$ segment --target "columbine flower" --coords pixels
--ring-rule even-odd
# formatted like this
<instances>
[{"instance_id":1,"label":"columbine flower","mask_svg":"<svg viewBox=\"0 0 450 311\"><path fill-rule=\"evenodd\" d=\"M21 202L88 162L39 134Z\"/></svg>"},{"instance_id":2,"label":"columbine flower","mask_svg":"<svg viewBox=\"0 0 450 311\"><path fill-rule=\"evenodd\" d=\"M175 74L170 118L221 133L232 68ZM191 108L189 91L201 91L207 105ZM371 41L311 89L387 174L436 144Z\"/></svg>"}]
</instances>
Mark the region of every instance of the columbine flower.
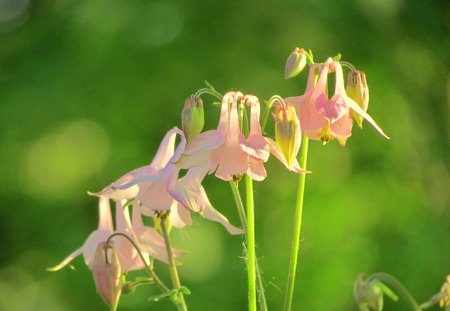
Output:
<instances>
[{"instance_id":1,"label":"columbine flower","mask_svg":"<svg viewBox=\"0 0 450 311\"><path fill-rule=\"evenodd\" d=\"M239 92L229 92L223 96L220 119L217 129L204 132L199 135L189 142L183 155L176 165L182 168L200 167L204 167L211 173L215 172L217 177L226 181L230 181L237 176L247 173L255 180L261 180L265 178L266 173L262 163L268 160L269 152L268 147L261 133L261 129L259 123L259 102L256 97L249 95L244 96ZM242 100L251 106L251 125L249 137L246 139L242 133L239 125L238 104Z\"/></svg>"},{"instance_id":2,"label":"columbine flower","mask_svg":"<svg viewBox=\"0 0 450 311\"><path fill-rule=\"evenodd\" d=\"M122 201L116 201L116 232L121 233L126 235L136 243L148 266L149 262L149 256L159 260L168 264L168 258L165 243L163 238L157 231L152 228L145 226L142 221L142 217L138 208L134 207L132 221L130 218L129 207L124 205ZM125 238L119 236L113 238L116 242L118 255L123 271L130 271L142 269L145 267L135 247ZM179 250L171 249L175 257L179 257L182 253Z\"/></svg>"},{"instance_id":3,"label":"columbine flower","mask_svg":"<svg viewBox=\"0 0 450 311\"><path fill-rule=\"evenodd\" d=\"M239 137L240 146L242 150L246 152L249 157L247 173L252 179L259 181L263 180L267 175L264 164L268 159L270 155L269 146L262 134L261 126L259 122L260 116L260 104L258 98L252 95L246 95L244 98L245 103L251 108L250 117L250 131L247 139L245 139L243 135Z\"/></svg>"},{"instance_id":4,"label":"columbine flower","mask_svg":"<svg viewBox=\"0 0 450 311\"><path fill-rule=\"evenodd\" d=\"M301 136L300 123L297 117L295 112L295 108L290 104L282 103L276 107L274 111L273 116L275 120L275 141L279 150L280 150L283 155L286 162L288 168L290 169L294 160L298 153L301 143Z\"/></svg>"},{"instance_id":5,"label":"columbine flower","mask_svg":"<svg viewBox=\"0 0 450 311\"><path fill-rule=\"evenodd\" d=\"M143 215L154 217L158 212L165 211L170 211L169 217L172 225L178 228L191 224L190 210L201 213L205 218L222 223L231 234L240 234L244 231L229 224L228 220L216 210L211 205L201 184L206 172L203 170L190 169L183 178L178 179L180 168L172 164L180 158L184 149L186 141L183 132L176 127L166 134L160 146L156 155L151 164L134 170L124 175L115 182L101 191L99 195L106 195L120 199L132 199L129 189L135 187L136 191L134 199L133 210L139 210ZM175 139L178 134L181 140L175 150Z\"/></svg>"},{"instance_id":6,"label":"columbine flower","mask_svg":"<svg viewBox=\"0 0 450 311\"><path fill-rule=\"evenodd\" d=\"M99 222L98 229L91 233L81 248L78 249L56 266L48 269L51 271L58 271L71 262L78 255L83 254L86 265L92 270L96 248L99 243L107 240L112 234L117 232L125 234L136 243L139 247L148 265L148 257L150 256L167 263L167 252L165 247L164 240L154 229L144 226L138 210L134 211L133 216L133 220L131 223L128 208L123 206L123 202L116 202L116 231L113 227L109 199L104 196L99 196ZM116 240L118 256L121 263L122 271L125 272L144 268L144 264L138 255L137 251L130 242L122 237L117 237ZM181 251L173 250L175 256L181 256Z\"/></svg>"},{"instance_id":7,"label":"columbine flower","mask_svg":"<svg viewBox=\"0 0 450 311\"><path fill-rule=\"evenodd\" d=\"M369 89L367 85L365 74L363 71L356 70L358 71L352 71L348 72L347 79L347 84L346 91L347 95L357 103L362 110L366 112L368 108L369 98ZM360 128L362 128L363 117L357 113L353 110L350 111L354 119Z\"/></svg>"},{"instance_id":8,"label":"columbine flower","mask_svg":"<svg viewBox=\"0 0 450 311\"><path fill-rule=\"evenodd\" d=\"M95 258L93 264L93 274L96 287L99 294L107 305L110 306L111 310L116 310L121 293L120 277L121 273L121 267L116 249L114 244L111 240L107 245L106 242L100 242L97 246L95 254Z\"/></svg>"},{"instance_id":9,"label":"columbine flower","mask_svg":"<svg viewBox=\"0 0 450 311\"><path fill-rule=\"evenodd\" d=\"M110 207L109 203L109 199L103 196L100 196L99 201L99 222L97 230L91 233L83 245L83 246L76 250L72 253L59 264L57 266L47 269L50 271L57 271L59 270L68 264L76 257L83 254L86 265L91 269L92 269L94 259L97 246L101 241L106 241L109 236L114 232L111 215Z\"/></svg>"},{"instance_id":10,"label":"columbine flower","mask_svg":"<svg viewBox=\"0 0 450 311\"><path fill-rule=\"evenodd\" d=\"M347 96L345 89L342 68L339 62L330 58L323 64L314 64L310 66L307 88L303 96L293 97L284 100L293 103L296 107L302 130L310 139L321 140L325 143L336 138L344 146L346 141L351 135L352 125L352 119L350 115L350 109L354 110L360 116L365 119L384 137L389 138L376 123L354 100ZM330 99L327 94L327 81L329 72L335 72L336 75L334 93ZM320 74L316 84L315 83L315 70L319 70Z\"/></svg>"}]
</instances>

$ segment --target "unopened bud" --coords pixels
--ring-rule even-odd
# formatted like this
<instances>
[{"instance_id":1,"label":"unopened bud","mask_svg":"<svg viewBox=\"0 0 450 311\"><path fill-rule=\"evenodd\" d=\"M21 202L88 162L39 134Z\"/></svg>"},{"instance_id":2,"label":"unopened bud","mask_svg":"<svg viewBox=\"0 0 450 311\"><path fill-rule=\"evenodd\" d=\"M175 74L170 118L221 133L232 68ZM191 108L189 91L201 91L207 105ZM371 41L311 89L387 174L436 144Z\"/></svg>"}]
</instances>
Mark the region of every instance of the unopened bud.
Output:
<instances>
[{"instance_id":1,"label":"unopened bud","mask_svg":"<svg viewBox=\"0 0 450 311\"><path fill-rule=\"evenodd\" d=\"M440 307L442 308L446 307L445 308L446 311L450 311L450 275L448 275L446 279L446 283L442 286L440 293L441 293L442 297L439 302Z\"/></svg>"},{"instance_id":2,"label":"unopened bud","mask_svg":"<svg viewBox=\"0 0 450 311\"><path fill-rule=\"evenodd\" d=\"M347 96L354 100L362 109L362 110L367 111L368 107L369 99L369 89L367 85L365 74L363 71L352 71L348 73L347 80L347 85L346 90ZM364 118L357 113L353 110L351 110L352 115L354 119L357 123L359 127L362 127L362 123Z\"/></svg>"},{"instance_id":3,"label":"unopened bud","mask_svg":"<svg viewBox=\"0 0 450 311\"><path fill-rule=\"evenodd\" d=\"M294 77L301 73L301 72L304 68L306 66L307 60L306 52L304 49L296 48L290 55L287 60L285 67L285 79L289 79Z\"/></svg>"},{"instance_id":4,"label":"unopened bud","mask_svg":"<svg viewBox=\"0 0 450 311\"><path fill-rule=\"evenodd\" d=\"M97 247L92 270L96 287L99 294L107 305L113 310L116 310L121 293L120 279L121 273L121 268L117 252L114 244L111 240L107 245L106 242L100 242Z\"/></svg>"},{"instance_id":5,"label":"unopened bud","mask_svg":"<svg viewBox=\"0 0 450 311\"><path fill-rule=\"evenodd\" d=\"M192 96L186 99L184 107L182 113L182 129L188 141L192 139L202 131L204 126L204 113L202 100L198 97Z\"/></svg>"},{"instance_id":6,"label":"unopened bud","mask_svg":"<svg viewBox=\"0 0 450 311\"><path fill-rule=\"evenodd\" d=\"M296 114L294 106L290 104L286 104L282 103L282 104L276 107L273 114L275 121L275 140L278 148L285 158L289 169L291 168L293 162L296 157L300 147L301 141L301 134L300 123Z\"/></svg>"},{"instance_id":7,"label":"unopened bud","mask_svg":"<svg viewBox=\"0 0 450 311\"><path fill-rule=\"evenodd\" d=\"M376 278L370 277L366 279L365 275L362 273L357 276L354 286L354 296L355 300L358 305L360 311L367 311L371 310L378 311L383 311L384 295L385 294L394 301L398 300L398 296L395 295L389 287L382 282Z\"/></svg>"}]
</instances>

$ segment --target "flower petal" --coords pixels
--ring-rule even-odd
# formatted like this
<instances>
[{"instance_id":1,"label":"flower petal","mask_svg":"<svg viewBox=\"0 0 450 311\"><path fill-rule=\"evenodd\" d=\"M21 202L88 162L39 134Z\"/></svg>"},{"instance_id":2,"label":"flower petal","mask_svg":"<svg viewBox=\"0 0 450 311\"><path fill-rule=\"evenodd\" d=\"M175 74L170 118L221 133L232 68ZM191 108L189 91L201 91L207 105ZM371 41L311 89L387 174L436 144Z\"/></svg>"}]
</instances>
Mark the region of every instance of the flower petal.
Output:
<instances>
[{"instance_id":1,"label":"flower petal","mask_svg":"<svg viewBox=\"0 0 450 311\"><path fill-rule=\"evenodd\" d=\"M301 168L297 160L295 158L293 161L291 167L289 167L287 161L282 153L278 148L276 142L269 138L265 138L268 143L270 151L288 170L301 174L302 173L310 173L310 171L305 170Z\"/></svg>"},{"instance_id":2,"label":"flower petal","mask_svg":"<svg viewBox=\"0 0 450 311\"><path fill-rule=\"evenodd\" d=\"M253 157L249 157L249 168L247 172L247 173L252 179L256 181L260 181L264 180L267 176L267 173L265 169L263 160L257 159Z\"/></svg>"},{"instance_id":3,"label":"flower petal","mask_svg":"<svg viewBox=\"0 0 450 311\"><path fill-rule=\"evenodd\" d=\"M377 124L372 117L359 107L359 105L350 98L348 96L345 100L348 107L352 109L361 116L369 122L375 129L378 133L387 139L390 139L390 137L386 135L383 131Z\"/></svg>"},{"instance_id":4,"label":"flower petal","mask_svg":"<svg viewBox=\"0 0 450 311\"><path fill-rule=\"evenodd\" d=\"M82 254L83 250L83 247L81 247L79 248L73 252L68 256L60 263L57 265L53 267L47 268L48 271L52 271L53 272L57 271L61 269L71 262L73 259Z\"/></svg>"},{"instance_id":5,"label":"flower petal","mask_svg":"<svg viewBox=\"0 0 450 311\"><path fill-rule=\"evenodd\" d=\"M213 208L211 204L207 204L209 205L206 205L203 211L203 217L207 219L221 223L227 230L230 234L234 235L241 234L245 233L245 230L236 227L230 224L227 218L223 215Z\"/></svg>"}]
</instances>

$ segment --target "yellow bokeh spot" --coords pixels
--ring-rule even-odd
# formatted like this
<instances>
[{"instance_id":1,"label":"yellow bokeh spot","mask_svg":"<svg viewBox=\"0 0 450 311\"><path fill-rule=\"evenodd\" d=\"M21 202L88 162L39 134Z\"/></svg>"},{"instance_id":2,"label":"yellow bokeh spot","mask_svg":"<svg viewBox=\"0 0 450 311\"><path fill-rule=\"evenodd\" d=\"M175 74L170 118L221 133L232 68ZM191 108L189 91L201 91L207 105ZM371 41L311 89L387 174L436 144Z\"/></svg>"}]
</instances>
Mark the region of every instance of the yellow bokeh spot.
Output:
<instances>
[{"instance_id":1,"label":"yellow bokeh spot","mask_svg":"<svg viewBox=\"0 0 450 311\"><path fill-rule=\"evenodd\" d=\"M79 195L81 189L87 189L89 185L83 185L90 177L100 172L110 153L108 138L103 129L93 122L86 120L79 120L63 124L51 132L42 136L30 145L24 153L19 170L20 183L24 191L30 194L48 198L66 198L76 191Z\"/></svg>"}]
</instances>

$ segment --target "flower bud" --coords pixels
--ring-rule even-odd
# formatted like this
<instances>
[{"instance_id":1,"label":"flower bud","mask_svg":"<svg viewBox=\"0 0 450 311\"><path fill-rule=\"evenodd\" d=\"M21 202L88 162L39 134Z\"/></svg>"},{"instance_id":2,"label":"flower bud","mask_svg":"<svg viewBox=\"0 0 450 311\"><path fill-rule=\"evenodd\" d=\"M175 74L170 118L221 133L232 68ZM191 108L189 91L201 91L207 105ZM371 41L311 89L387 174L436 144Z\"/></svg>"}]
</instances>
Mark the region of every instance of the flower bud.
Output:
<instances>
[{"instance_id":1,"label":"flower bud","mask_svg":"<svg viewBox=\"0 0 450 311\"><path fill-rule=\"evenodd\" d=\"M385 294L394 301L398 300L398 296L393 293L391 289L382 282L376 278L370 277L366 279L365 275L362 273L357 276L354 286L354 298L358 305L360 311L370 311L368 310L383 311L384 295Z\"/></svg>"},{"instance_id":2,"label":"flower bud","mask_svg":"<svg viewBox=\"0 0 450 311\"><path fill-rule=\"evenodd\" d=\"M121 268L117 252L114 244L111 240L108 245L106 242L100 242L97 246L92 270L95 283L98 292L104 301L112 310L116 310L121 293L120 279L121 273Z\"/></svg>"},{"instance_id":3,"label":"flower bud","mask_svg":"<svg viewBox=\"0 0 450 311\"><path fill-rule=\"evenodd\" d=\"M275 121L275 140L278 148L285 158L289 169L291 168L293 162L296 157L300 147L301 141L301 134L300 123L296 114L294 106L290 104L286 104L282 103L282 104L276 107L273 114Z\"/></svg>"},{"instance_id":4,"label":"flower bud","mask_svg":"<svg viewBox=\"0 0 450 311\"><path fill-rule=\"evenodd\" d=\"M301 73L301 72L304 68L306 65L307 61L306 52L304 49L296 48L290 55L287 60L285 67L285 79L293 78L294 77Z\"/></svg>"},{"instance_id":5,"label":"flower bud","mask_svg":"<svg viewBox=\"0 0 450 311\"><path fill-rule=\"evenodd\" d=\"M446 283L441 287L441 291L440 292L442 296L439 302L439 306L442 308L446 307L445 308L446 311L450 311L450 275L448 275L446 279Z\"/></svg>"},{"instance_id":6,"label":"flower bud","mask_svg":"<svg viewBox=\"0 0 450 311\"><path fill-rule=\"evenodd\" d=\"M204 124L204 113L202 100L198 97L192 96L186 99L184 107L182 113L182 129L188 141L192 139L202 131Z\"/></svg>"},{"instance_id":7,"label":"flower bud","mask_svg":"<svg viewBox=\"0 0 450 311\"><path fill-rule=\"evenodd\" d=\"M348 73L347 80L347 85L346 90L347 96L354 100L365 112L368 108L369 98L369 89L367 85L366 80L365 73L362 71L352 71ZM357 123L360 128L362 128L363 117L358 114L353 110L351 110L352 115L354 119Z\"/></svg>"}]
</instances>

